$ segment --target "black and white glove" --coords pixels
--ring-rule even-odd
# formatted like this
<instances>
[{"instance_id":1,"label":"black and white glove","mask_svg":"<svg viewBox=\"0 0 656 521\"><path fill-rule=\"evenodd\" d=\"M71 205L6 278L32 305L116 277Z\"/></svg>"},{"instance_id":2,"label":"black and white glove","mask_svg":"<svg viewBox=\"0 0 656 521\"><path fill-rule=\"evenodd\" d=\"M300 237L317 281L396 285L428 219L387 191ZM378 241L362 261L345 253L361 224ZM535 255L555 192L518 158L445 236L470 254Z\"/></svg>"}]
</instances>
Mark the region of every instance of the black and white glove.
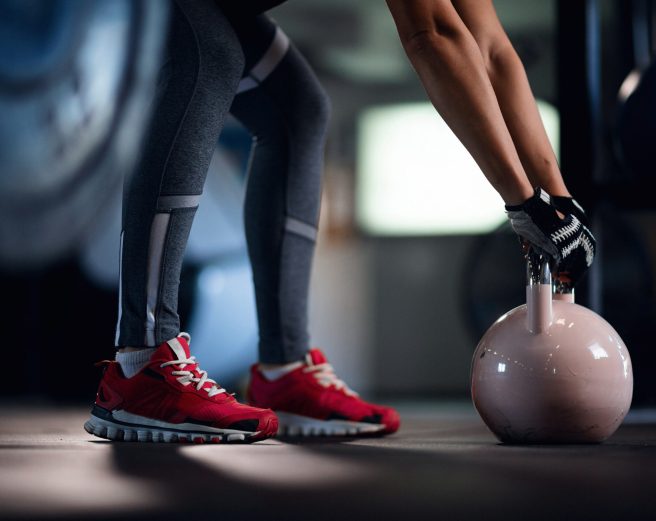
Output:
<instances>
[{"instance_id":1,"label":"black and white glove","mask_svg":"<svg viewBox=\"0 0 656 521\"><path fill-rule=\"evenodd\" d=\"M568 212L562 220L558 215L550 197L544 190L536 187L535 194L520 205L510 206L505 207L513 229L520 237L529 243L535 250L551 259L556 267L563 266L568 263L572 255L580 246L583 225L577 217Z\"/></svg>"},{"instance_id":2,"label":"black and white glove","mask_svg":"<svg viewBox=\"0 0 656 521\"><path fill-rule=\"evenodd\" d=\"M564 214L570 214L576 217L582 223L582 231L579 246L572 254L567 262L561 264L555 273L555 276L558 281L566 286L573 287L592 264L596 251L596 241L591 231L588 218L584 210L576 200L570 197L556 196L552 196L551 200L556 209Z\"/></svg>"}]
</instances>

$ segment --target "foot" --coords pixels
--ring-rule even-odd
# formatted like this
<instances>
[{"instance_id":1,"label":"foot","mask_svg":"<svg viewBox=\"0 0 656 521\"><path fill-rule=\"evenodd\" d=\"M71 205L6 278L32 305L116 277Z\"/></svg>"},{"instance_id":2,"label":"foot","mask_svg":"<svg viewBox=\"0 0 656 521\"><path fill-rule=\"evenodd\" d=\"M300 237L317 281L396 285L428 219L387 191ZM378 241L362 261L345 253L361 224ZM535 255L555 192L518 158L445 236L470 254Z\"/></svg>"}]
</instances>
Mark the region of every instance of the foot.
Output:
<instances>
[{"instance_id":1,"label":"foot","mask_svg":"<svg viewBox=\"0 0 656 521\"><path fill-rule=\"evenodd\" d=\"M105 369L90 418L84 425L86 431L96 436L112 440L132 441L216 443L233 442L253 442L274 436L278 428L278 422L274 412L241 404L214 381L208 378L189 351L189 334L183 333L177 337L161 344L146 366L133 377L125 378L118 362L105 362Z\"/></svg>"},{"instance_id":2,"label":"foot","mask_svg":"<svg viewBox=\"0 0 656 521\"><path fill-rule=\"evenodd\" d=\"M304 363L296 369L272 381L267 380L256 364L252 368L248 394L251 406L273 408L279 419L279 435L290 436L351 436L392 433L399 429L400 419L398 413L392 408L371 404L364 401L342 381L335 375L332 367L319 349L312 349L308 354Z\"/></svg>"}]
</instances>

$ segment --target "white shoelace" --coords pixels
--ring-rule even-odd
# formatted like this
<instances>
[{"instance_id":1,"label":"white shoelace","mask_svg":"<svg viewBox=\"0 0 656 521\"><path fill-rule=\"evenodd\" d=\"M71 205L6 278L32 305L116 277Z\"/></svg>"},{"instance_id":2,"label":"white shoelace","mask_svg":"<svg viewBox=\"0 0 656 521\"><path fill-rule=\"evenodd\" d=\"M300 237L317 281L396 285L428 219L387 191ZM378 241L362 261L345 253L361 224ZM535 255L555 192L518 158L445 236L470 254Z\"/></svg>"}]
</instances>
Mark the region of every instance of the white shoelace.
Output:
<instances>
[{"instance_id":1,"label":"white shoelace","mask_svg":"<svg viewBox=\"0 0 656 521\"><path fill-rule=\"evenodd\" d=\"M204 389L210 397L224 392L225 394L226 390L217 386L217 382L207 377L207 372L200 369L195 357L192 356L188 358L173 360L160 365L161 368L173 365L179 365L181 370L172 371L171 375L178 376L177 380L182 384L186 386L196 382L196 390ZM201 377L195 376L193 371L183 370L186 365L196 365L196 371ZM187 333L181 333L180 336L183 336L190 344L190 335ZM209 383L214 384L210 387L203 387L205 383Z\"/></svg>"},{"instance_id":2,"label":"white shoelace","mask_svg":"<svg viewBox=\"0 0 656 521\"><path fill-rule=\"evenodd\" d=\"M308 358L308 367L303 369L303 373L313 373L313 375L319 384L326 388L332 386L350 396L358 396L358 393L349 388L347 384L337 377L331 364L327 363L315 364Z\"/></svg>"}]
</instances>

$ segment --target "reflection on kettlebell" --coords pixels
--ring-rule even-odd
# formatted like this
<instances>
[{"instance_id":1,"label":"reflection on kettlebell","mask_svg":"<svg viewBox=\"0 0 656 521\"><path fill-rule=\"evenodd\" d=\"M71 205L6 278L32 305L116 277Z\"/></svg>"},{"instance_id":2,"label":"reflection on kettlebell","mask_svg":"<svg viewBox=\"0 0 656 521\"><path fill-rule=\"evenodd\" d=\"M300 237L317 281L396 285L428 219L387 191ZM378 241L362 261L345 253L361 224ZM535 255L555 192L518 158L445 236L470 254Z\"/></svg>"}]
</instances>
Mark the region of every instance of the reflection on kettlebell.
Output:
<instances>
[{"instance_id":1,"label":"reflection on kettlebell","mask_svg":"<svg viewBox=\"0 0 656 521\"><path fill-rule=\"evenodd\" d=\"M484 421L500 441L508 443L594 443L603 441L613 434L622 422L630 407L633 390L633 375L629 353L618 333L601 317L587 308L574 303L573 294L553 294L549 263L539 256L531 252L528 256L526 303L501 316L482 337L473 356L471 376L471 391L474 405Z\"/></svg>"}]
</instances>

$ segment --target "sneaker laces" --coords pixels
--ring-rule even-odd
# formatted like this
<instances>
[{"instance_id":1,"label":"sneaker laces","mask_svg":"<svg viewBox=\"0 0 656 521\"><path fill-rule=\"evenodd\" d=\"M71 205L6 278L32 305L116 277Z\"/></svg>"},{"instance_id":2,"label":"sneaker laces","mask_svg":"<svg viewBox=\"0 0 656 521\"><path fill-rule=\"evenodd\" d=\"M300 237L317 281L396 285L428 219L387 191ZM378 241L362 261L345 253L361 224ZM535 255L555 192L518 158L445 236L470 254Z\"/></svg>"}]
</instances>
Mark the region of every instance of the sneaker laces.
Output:
<instances>
[{"instance_id":1,"label":"sneaker laces","mask_svg":"<svg viewBox=\"0 0 656 521\"><path fill-rule=\"evenodd\" d=\"M318 364L313 364L309 354L306 355L307 367L303 369L303 373L311 373L320 385L327 388L332 386L350 396L358 396L358 393L349 388L348 385L335 374L334 369L331 364L326 362Z\"/></svg>"},{"instance_id":2,"label":"sneaker laces","mask_svg":"<svg viewBox=\"0 0 656 521\"><path fill-rule=\"evenodd\" d=\"M179 365L181 369L172 371L171 374L178 377L177 380L184 386L196 383L195 387L197 391L204 389L210 397L222 393L226 393L226 390L218 386L216 381L208 377L206 371L201 370L195 356L191 356L187 358L181 358L163 363L159 366L162 368L173 365ZM179 336L186 338L187 342L190 343L190 335L187 333L181 333ZM196 366L189 370L183 370L188 365ZM210 387L203 387L207 383L213 384Z\"/></svg>"}]
</instances>

